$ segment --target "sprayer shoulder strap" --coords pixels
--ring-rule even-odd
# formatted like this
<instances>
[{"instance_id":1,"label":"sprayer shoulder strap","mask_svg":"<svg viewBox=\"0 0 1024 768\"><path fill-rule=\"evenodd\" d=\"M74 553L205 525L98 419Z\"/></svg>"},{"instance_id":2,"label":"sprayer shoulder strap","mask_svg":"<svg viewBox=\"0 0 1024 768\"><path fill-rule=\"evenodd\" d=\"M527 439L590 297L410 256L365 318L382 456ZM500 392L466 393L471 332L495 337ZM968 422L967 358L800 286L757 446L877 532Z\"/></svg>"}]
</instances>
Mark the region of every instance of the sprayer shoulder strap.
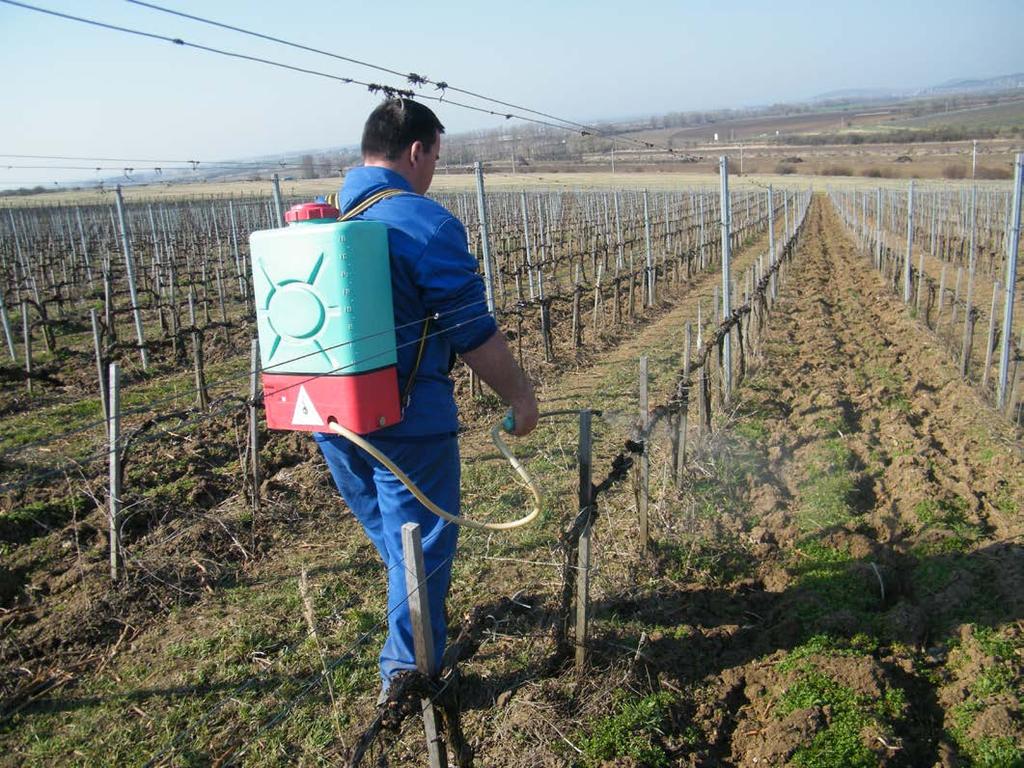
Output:
<instances>
[{"instance_id":1,"label":"sprayer shoulder strap","mask_svg":"<svg viewBox=\"0 0 1024 768\"><path fill-rule=\"evenodd\" d=\"M392 188L387 188L371 195L366 198L341 215L338 220L341 221L347 221L363 213L377 203L385 199L399 195L406 194L403 190ZM337 193L328 196L328 203L337 206Z\"/></svg>"},{"instance_id":2,"label":"sprayer shoulder strap","mask_svg":"<svg viewBox=\"0 0 1024 768\"><path fill-rule=\"evenodd\" d=\"M403 392L401 401L403 409L408 406L418 370L422 361L431 322L431 318L424 319L423 330L419 342L415 361ZM347 221L363 213L378 202L397 195L406 194L403 190L388 188L371 195L340 216L338 221ZM327 202L337 208L338 198L337 192L327 196Z\"/></svg>"}]
</instances>

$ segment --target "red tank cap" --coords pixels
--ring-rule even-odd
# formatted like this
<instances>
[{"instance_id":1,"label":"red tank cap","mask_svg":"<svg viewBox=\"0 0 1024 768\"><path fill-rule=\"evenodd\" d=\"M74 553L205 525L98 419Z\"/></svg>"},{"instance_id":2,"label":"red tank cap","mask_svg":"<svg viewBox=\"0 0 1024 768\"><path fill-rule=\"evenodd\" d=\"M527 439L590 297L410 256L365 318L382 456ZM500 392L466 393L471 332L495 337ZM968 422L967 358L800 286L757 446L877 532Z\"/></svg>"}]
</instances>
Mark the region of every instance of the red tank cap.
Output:
<instances>
[{"instance_id":1,"label":"red tank cap","mask_svg":"<svg viewBox=\"0 0 1024 768\"><path fill-rule=\"evenodd\" d=\"M336 208L324 203L305 203L292 206L285 214L285 221L289 223L293 222L314 220L321 219L337 219L340 215L340 211Z\"/></svg>"}]
</instances>

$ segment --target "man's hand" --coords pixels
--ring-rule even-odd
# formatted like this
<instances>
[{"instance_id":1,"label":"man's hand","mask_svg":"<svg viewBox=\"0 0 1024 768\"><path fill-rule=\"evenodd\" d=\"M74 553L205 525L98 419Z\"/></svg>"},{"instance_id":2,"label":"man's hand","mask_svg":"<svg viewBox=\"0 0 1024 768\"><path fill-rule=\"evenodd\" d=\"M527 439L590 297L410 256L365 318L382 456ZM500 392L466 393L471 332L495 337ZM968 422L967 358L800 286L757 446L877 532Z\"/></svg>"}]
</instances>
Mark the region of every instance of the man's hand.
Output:
<instances>
[{"instance_id":1,"label":"man's hand","mask_svg":"<svg viewBox=\"0 0 1024 768\"><path fill-rule=\"evenodd\" d=\"M536 426L539 418L538 407L535 397L531 397L529 402L518 404L513 403L511 407L514 421L513 428L511 434L518 436L522 436L530 433Z\"/></svg>"},{"instance_id":2,"label":"man's hand","mask_svg":"<svg viewBox=\"0 0 1024 768\"><path fill-rule=\"evenodd\" d=\"M536 426L538 419L538 407L532 384L516 362L502 333L498 331L477 348L460 355L476 374L487 384L512 408L514 419L513 435L522 436L530 433Z\"/></svg>"}]
</instances>

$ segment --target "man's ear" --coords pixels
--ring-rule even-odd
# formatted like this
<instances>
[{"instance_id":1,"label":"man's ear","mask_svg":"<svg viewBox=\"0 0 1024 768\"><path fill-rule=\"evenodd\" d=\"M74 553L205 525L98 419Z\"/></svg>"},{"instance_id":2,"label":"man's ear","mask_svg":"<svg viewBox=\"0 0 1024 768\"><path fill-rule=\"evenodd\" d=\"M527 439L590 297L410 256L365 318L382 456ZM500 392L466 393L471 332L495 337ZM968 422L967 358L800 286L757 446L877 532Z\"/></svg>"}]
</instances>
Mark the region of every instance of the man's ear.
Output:
<instances>
[{"instance_id":1,"label":"man's ear","mask_svg":"<svg viewBox=\"0 0 1024 768\"><path fill-rule=\"evenodd\" d=\"M419 162L424 156L425 152L423 142L419 140L416 140L410 146L408 158L413 166L417 166Z\"/></svg>"}]
</instances>

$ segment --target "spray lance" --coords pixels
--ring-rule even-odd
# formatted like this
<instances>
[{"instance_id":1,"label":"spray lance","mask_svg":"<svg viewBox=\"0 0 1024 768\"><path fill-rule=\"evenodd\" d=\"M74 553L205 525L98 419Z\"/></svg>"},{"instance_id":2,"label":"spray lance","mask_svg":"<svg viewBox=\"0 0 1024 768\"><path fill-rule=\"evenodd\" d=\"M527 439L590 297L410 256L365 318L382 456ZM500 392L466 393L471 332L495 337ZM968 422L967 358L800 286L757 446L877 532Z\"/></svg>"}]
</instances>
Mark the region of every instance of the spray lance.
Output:
<instances>
[{"instance_id":1,"label":"spray lance","mask_svg":"<svg viewBox=\"0 0 1024 768\"><path fill-rule=\"evenodd\" d=\"M437 506L394 463L363 436L401 421L403 403L415 377L415 368L403 397L398 388L396 339L386 224L352 219L376 203L401 191L385 190L368 198L340 218L338 209L320 202L295 205L285 215L287 227L251 233L250 246L266 418L270 429L334 433L348 439L386 466L428 510L449 522L481 530L507 530L526 525L538 517L542 501L540 491L499 433L514 429L512 410L490 430L493 443L531 490L534 501L532 510L520 519L498 523L482 523L451 514ZM422 355L430 324L425 323L416 360Z\"/></svg>"}]
</instances>

